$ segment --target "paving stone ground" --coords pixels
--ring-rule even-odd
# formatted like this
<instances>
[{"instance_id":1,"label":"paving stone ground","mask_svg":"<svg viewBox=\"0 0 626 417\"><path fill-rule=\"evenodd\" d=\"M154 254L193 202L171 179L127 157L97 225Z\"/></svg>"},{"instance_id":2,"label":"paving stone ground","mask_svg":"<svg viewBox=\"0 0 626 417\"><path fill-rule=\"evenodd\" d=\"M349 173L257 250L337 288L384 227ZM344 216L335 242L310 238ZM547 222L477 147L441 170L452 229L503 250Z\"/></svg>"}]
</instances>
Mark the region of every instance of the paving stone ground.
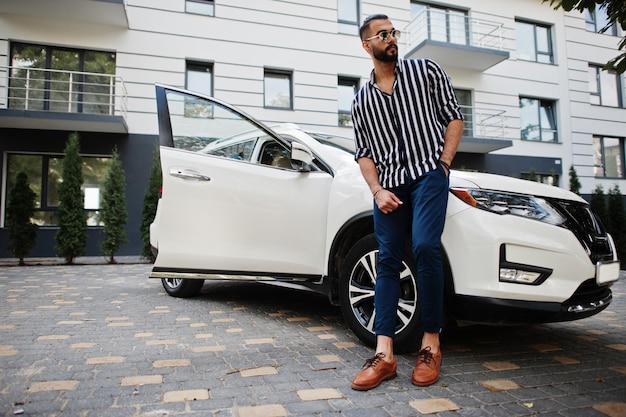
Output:
<instances>
[{"instance_id":1,"label":"paving stone ground","mask_svg":"<svg viewBox=\"0 0 626 417\"><path fill-rule=\"evenodd\" d=\"M614 286L614 301L608 309L596 316L576 322L501 328L476 326L448 329L443 338L443 364L440 382L428 388L417 388L410 383L415 355L398 355L398 377L369 392L352 391L349 383L372 352L348 330L337 309L320 296L252 283L206 283L200 297L180 300L167 295L158 280L147 279L151 265L139 263L108 265L91 262L70 266L41 262L35 266L17 267L0 263L0 416L90 417L159 416L226 416L249 417L318 416L376 417L381 416L501 416L626 417L626 278Z\"/></svg>"}]
</instances>

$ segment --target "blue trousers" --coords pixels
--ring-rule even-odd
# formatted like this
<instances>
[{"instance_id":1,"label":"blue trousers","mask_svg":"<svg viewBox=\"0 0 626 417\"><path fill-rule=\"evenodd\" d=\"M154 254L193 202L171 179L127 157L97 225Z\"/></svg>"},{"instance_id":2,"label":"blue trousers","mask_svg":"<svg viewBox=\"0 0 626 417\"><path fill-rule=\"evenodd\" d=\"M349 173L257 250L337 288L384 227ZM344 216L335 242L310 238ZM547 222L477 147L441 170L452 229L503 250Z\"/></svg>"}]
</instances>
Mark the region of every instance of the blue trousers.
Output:
<instances>
[{"instance_id":1,"label":"blue trousers","mask_svg":"<svg viewBox=\"0 0 626 417\"><path fill-rule=\"evenodd\" d=\"M443 293L444 280L441 253L441 236L444 228L448 196L449 180L443 168L439 165L436 170L431 171L416 180L390 190L404 203L393 212L384 215L374 202L374 222L375 234L379 247L375 288L375 333L394 338L397 321L397 309L400 293L400 275L406 240L410 231L412 254L416 263L420 313L423 332L439 333L442 327Z\"/></svg>"}]
</instances>

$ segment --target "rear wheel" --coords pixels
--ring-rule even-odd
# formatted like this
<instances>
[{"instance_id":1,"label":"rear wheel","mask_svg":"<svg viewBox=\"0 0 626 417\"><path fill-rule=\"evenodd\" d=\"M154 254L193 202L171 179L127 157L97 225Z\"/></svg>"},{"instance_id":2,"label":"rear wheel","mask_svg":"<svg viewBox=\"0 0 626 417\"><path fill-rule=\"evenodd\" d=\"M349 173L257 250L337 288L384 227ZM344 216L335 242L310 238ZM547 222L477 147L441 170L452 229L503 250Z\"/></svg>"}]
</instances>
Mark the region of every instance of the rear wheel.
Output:
<instances>
[{"instance_id":1,"label":"rear wheel","mask_svg":"<svg viewBox=\"0 0 626 417\"><path fill-rule=\"evenodd\" d=\"M170 278L161 278L162 284L167 293L171 296L182 298L192 297L198 295L205 281L201 279L192 279Z\"/></svg>"},{"instance_id":2,"label":"rear wheel","mask_svg":"<svg viewBox=\"0 0 626 417\"><path fill-rule=\"evenodd\" d=\"M361 341L370 346L375 346L376 338L374 327L375 314L374 305L374 291L376 276L376 269L378 254L378 245L373 234L364 237L355 244L348 253L342 268L339 285L339 297L342 314L351 329ZM409 249L404 255L403 266L400 276L400 298L397 309L396 332L394 343L394 350L398 352L404 352L413 350L419 347L422 335L418 299L417 279L413 262Z\"/></svg>"}]
</instances>

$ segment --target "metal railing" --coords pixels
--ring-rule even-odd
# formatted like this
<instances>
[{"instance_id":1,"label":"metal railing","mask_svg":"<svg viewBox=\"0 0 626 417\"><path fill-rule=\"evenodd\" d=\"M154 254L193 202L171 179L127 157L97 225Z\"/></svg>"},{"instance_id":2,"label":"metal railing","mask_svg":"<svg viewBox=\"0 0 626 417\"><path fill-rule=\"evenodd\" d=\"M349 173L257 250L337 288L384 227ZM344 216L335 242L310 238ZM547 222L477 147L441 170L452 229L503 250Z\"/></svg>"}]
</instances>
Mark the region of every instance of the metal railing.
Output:
<instances>
[{"instance_id":1,"label":"metal railing","mask_svg":"<svg viewBox=\"0 0 626 417\"><path fill-rule=\"evenodd\" d=\"M504 32L502 23L472 18L460 12L431 9L425 9L416 16L409 24L406 29L408 33L408 50L411 50L425 40L429 40L499 50L504 50Z\"/></svg>"},{"instance_id":2,"label":"metal railing","mask_svg":"<svg viewBox=\"0 0 626 417\"><path fill-rule=\"evenodd\" d=\"M127 110L127 91L123 79L118 76L107 74L72 71L65 71L24 67L0 66L0 108L20 110L45 111L109 115L120 115L126 118Z\"/></svg>"},{"instance_id":3,"label":"metal railing","mask_svg":"<svg viewBox=\"0 0 626 417\"><path fill-rule=\"evenodd\" d=\"M482 108L471 106L460 106L464 119L464 130L463 135L468 137L489 138L498 138L502 139L506 137L506 121L505 110Z\"/></svg>"}]
</instances>

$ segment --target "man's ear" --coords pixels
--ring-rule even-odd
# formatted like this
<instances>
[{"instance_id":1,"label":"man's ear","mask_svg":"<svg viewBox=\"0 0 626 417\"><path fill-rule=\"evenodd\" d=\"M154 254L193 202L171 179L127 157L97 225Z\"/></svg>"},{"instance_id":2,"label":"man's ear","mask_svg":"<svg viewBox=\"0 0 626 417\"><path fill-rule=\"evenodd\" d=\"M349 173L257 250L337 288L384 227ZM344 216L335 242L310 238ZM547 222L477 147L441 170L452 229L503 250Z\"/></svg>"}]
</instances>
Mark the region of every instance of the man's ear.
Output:
<instances>
[{"instance_id":1,"label":"man's ear","mask_svg":"<svg viewBox=\"0 0 626 417\"><path fill-rule=\"evenodd\" d=\"M362 40L362 46L365 51L369 54L371 53L371 49L370 42Z\"/></svg>"}]
</instances>

